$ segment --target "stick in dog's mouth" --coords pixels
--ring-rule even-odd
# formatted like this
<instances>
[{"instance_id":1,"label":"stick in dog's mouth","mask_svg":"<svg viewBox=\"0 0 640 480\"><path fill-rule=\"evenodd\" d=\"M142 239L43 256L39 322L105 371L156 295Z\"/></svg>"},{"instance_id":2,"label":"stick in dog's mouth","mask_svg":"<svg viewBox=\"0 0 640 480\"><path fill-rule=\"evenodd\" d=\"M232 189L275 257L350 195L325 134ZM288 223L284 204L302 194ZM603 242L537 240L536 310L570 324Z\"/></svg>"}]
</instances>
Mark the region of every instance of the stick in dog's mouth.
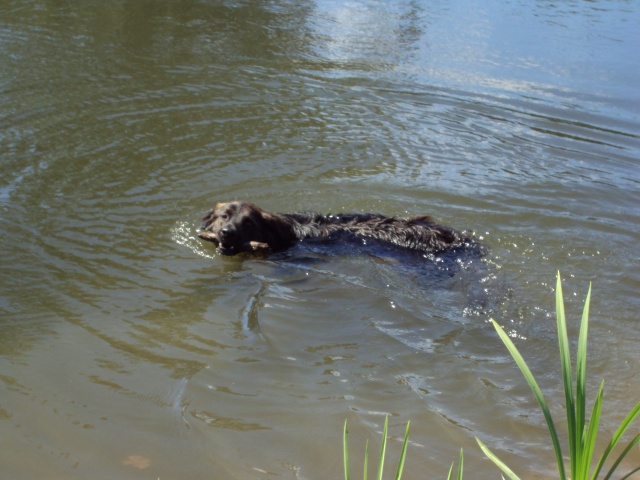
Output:
<instances>
[{"instance_id":1,"label":"stick in dog's mouth","mask_svg":"<svg viewBox=\"0 0 640 480\"><path fill-rule=\"evenodd\" d=\"M225 255L233 255L237 252L234 245L227 246L223 244L215 233L202 229L197 232L199 237L205 240L213 242L217 247L218 252ZM243 251L269 251L270 249L269 245L263 242L251 241L243 245Z\"/></svg>"},{"instance_id":2,"label":"stick in dog's mouth","mask_svg":"<svg viewBox=\"0 0 640 480\"><path fill-rule=\"evenodd\" d=\"M198 236L203 239L206 240L210 241L216 244L219 244L219 240L217 235L214 233L206 230L200 229L198 232Z\"/></svg>"}]
</instances>

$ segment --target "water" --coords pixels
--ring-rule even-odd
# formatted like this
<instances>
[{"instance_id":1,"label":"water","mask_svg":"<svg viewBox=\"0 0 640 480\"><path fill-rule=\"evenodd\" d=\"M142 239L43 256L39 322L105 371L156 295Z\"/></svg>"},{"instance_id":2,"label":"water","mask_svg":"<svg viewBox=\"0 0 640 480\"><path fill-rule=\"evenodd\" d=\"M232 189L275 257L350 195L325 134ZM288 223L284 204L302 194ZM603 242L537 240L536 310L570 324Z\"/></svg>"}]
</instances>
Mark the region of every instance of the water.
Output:
<instances>
[{"instance_id":1,"label":"water","mask_svg":"<svg viewBox=\"0 0 640 480\"><path fill-rule=\"evenodd\" d=\"M355 476L367 437L375 450L386 414L393 437L400 437L408 420L413 424L405 478L443 477L463 447L466 473L474 478L497 478L498 472L475 446L476 435L526 478L553 478L554 460L542 417L523 380L487 321L492 315L511 332L538 378L559 422L563 395L559 385L553 305L556 270L561 270L573 338L589 282L594 282L588 366L592 398L601 378L607 378L601 447L640 396L638 346L640 205L638 55L640 10L634 2L473 2L167 2L62 2L1 0L0 5L0 233L3 247L0 292L0 459L4 478L340 478L342 422L348 418ZM391 215L428 214L456 228L473 230L490 250L483 266L438 276L432 265L399 261L358 248L308 245L268 258L222 258L194 235L200 218L215 200L244 199L274 211L375 212ZM489 297L484 309L470 308L470 293ZM389 460L397 458L400 442L392 441Z\"/></svg>"}]
</instances>

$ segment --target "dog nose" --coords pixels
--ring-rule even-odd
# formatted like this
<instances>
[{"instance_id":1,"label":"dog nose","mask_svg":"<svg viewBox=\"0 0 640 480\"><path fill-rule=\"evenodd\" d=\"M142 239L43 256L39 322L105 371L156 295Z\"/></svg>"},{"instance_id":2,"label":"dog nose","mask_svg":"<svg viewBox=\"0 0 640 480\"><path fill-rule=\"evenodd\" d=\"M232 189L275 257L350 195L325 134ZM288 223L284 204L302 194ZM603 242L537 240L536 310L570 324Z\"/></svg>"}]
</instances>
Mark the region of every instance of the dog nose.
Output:
<instances>
[{"instance_id":1,"label":"dog nose","mask_svg":"<svg viewBox=\"0 0 640 480\"><path fill-rule=\"evenodd\" d=\"M235 236L235 229L232 228L228 226L224 226L220 231L220 236L225 239L229 239Z\"/></svg>"}]
</instances>

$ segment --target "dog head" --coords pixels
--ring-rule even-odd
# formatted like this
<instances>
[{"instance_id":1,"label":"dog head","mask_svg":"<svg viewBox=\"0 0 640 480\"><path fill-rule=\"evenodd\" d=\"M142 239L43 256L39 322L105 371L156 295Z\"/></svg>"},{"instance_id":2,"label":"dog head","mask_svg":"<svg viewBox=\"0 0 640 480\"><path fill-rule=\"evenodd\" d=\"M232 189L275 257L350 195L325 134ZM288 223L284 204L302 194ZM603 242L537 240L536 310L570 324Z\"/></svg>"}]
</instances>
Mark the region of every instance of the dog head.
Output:
<instances>
[{"instance_id":1,"label":"dog head","mask_svg":"<svg viewBox=\"0 0 640 480\"><path fill-rule=\"evenodd\" d=\"M219 254L228 255L234 255L242 252L276 250L284 247L291 239L291 233L282 217L263 210L253 204L235 201L215 204L209 213L203 218L199 236L204 239L216 243Z\"/></svg>"}]
</instances>

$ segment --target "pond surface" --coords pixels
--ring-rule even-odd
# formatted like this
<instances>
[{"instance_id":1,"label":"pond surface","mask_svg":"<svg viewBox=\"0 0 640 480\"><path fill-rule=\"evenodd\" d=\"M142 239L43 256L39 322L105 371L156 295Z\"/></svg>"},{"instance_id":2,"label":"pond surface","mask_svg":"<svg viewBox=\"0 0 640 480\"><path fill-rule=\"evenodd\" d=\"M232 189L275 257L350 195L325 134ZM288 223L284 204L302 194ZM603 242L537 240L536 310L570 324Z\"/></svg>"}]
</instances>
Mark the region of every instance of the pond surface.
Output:
<instances>
[{"instance_id":1,"label":"pond surface","mask_svg":"<svg viewBox=\"0 0 640 480\"><path fill-rule=\"evenodd\" d=\"M556 271L561 270L573 340L590 281L593 285L588 372L591 399L602 377L606 382L600 449L640 396L640 249L640 4L632 1L300 1L0 1L0 234L3 247L0 272L0 459L4 478L107 479L321 479L342 477L342 423L348 418L353 474L358 477L366 438L376 452L385 415L390 415L390 434L397 439L411 420L411 439L404 479L443 478L463 447L466 473L473 478L500 478L497 470L476 447L476 435L525 478L554 478L554 459L542 417L524 381L488 321L491 316L508 329L534 371L561 426L563 398L558 369L554 297ZM442 223L473 232L489 250L483 261L448 270L428 259L379 255L363 246L302 244L281 255L225 258L195 236L199 221L215 200L247 200L273 211L369 212L406 216L429 214ZM388 445L390 463L397 459L401 442ZM637 451L628 465L640 463Z\"/></svg>"}]
</instances>

